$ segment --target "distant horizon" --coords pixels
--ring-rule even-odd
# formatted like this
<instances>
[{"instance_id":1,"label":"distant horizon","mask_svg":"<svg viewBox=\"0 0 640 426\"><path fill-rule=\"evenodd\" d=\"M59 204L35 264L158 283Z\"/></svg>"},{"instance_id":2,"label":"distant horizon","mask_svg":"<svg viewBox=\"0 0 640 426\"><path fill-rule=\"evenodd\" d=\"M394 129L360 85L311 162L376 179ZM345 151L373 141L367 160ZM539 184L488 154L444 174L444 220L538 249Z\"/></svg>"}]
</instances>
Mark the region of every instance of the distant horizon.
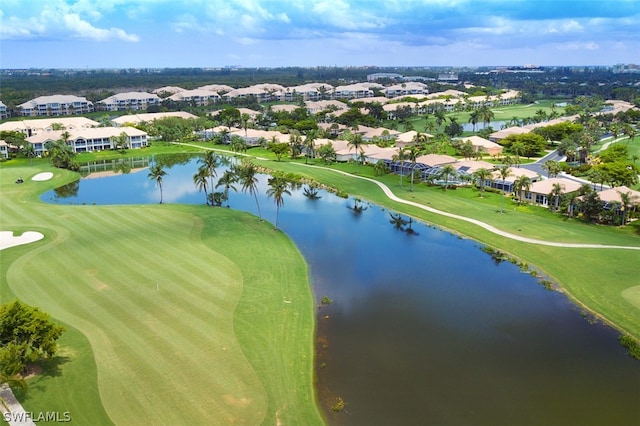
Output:
<instances>
[{"instance_id":1,"label":"distant horizon","mask_svg":"<svg viewBox=\"0 0 640 426\"><path fill-rule=\"evenodd\" d=\"M493 69L521 67L522 68L529 66L539 68L562 68L589 67L610 68L619 65L631 65L640 66L640 60L636 63L626 63L622 62L606 64L564 64L560 65L528 64L476 65L389 65L385 66L379 65L308 65L252 66L233 65L211 66L134 66L108 67L53 67L41 66L8 68L4 67L0 67L1 71L24 70L55 70L76 71L99 70L127 70L132 69L141 70L146 69L161 70L166 69L170 70L187 69L217 70L232 69L274 69L297 68L317 69L326 68L357 69L396 69L400 70L407 69L424 69L424 70L445 68L450 69L468 69L489 68Z\"/></svg>"},{"instance_id":2,"label":"distant horizon","mask_svg":"<svg viewBox=\"0 0 640 426\"><path fill-rule=\"evenodd\" d=\"M240 63L243 68L319 67L323 63L331 67L402 67L423 67L426 62L432 67L485 67L492 63L539 64L548 67L630 63L637 62L640 49L640 1L630 0L601 1L583 0L416 0L390 1L376 0L3 0L0 9L1 67L5 69L38 69L217 68Z\"/></svg>"}]
</instances>

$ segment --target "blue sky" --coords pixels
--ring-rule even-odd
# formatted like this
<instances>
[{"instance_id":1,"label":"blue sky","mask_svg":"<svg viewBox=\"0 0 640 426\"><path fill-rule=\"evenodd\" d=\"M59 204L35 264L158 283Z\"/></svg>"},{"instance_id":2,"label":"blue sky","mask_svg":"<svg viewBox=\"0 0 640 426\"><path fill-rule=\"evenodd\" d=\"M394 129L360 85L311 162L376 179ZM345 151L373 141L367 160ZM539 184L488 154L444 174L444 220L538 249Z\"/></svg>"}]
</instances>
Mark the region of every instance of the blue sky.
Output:
<instances>
[{"instance_id":1,"label":"blue sky","mask_svg":"<svg viewBox=\"0 0 640 426\"><path fill-rule=\"evenodd\" d=\"M640 0L234 0L3 0L0 4L0 68L51 67L58 68L197 67L216 67L230 65L253 67L303 66L465 66L534 64L543 65L605 65L640 62Z\"/></svg>"}]
</instances>

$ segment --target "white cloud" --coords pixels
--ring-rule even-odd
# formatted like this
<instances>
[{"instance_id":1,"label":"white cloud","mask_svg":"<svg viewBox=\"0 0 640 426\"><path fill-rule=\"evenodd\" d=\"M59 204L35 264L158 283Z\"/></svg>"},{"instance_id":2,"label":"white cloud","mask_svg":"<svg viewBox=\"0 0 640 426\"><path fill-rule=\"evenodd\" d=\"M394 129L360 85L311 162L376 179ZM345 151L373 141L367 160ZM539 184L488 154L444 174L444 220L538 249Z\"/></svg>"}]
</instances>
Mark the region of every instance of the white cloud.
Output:
<instances>
[{"instance_id":1,"label":"white cloud","mask_svg":"<svg viewBox=\"0 0 640 426\"><path fill-rule=\"evenodd\" d=\"M32 39L40 37L51 37L60 38L69 37L99 41L116 40L135 42L139 40L138 35L128 33L122 29L117 27L101 28L91 23L101 20L103 15L100 11L110 3L106 3L102 7L94 6L86 0L81 0L69 6L63 1L53 1L46 4L42 9L30 11L33 15L25 17L16 15L6 16L4 12L0 14L0 39Z\"/></svg>"},{"instance_id":2,"label":"white cloud","mask_svg":"<svg viewBox=\"0 0 640 426\"><path fill-rule=\"evenodd\" d=\"M600 47L598 43L591 41L586 41L584 42L571 42L563 43L556 45L556 49L563 51L570 51L587 50L591 51L598 50Z\"/></svg>"}]
</instances>

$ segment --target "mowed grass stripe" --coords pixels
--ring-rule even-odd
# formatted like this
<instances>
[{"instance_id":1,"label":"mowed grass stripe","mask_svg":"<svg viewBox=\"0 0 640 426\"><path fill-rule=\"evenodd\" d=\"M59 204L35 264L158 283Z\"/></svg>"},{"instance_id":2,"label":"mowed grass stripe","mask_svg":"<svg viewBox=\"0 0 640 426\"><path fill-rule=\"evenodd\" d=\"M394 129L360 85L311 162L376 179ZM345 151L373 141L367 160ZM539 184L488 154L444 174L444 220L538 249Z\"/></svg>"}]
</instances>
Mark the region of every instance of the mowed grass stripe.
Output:
<instances>
[{"instance_id":1,"label":"mowed grass stripe","mask_svg":"<svg viewBox=\"0 0 640 426\"><path fill-rule=\"evenodd\" d=\"M162 318L157 311L154 315L142 308L149 305L148 300L144 300L144 292L136 291L135 283L127 283L127 277L132 271L128 264L120 264L121 268L113 268L108 271L109 279L102 276L98 277L107 287L97 293L101 296L118 294L116 300L101 300L95 308L100 313L99 317L105 318L103 326L111 326L126 331L126 324L137 324L138 330L129 330L126 341L135 342L137 348L151 347L156 350L140 350L137 359L129 359L128 363L138 364L142 358L152 356L158 365L164 365L165 369L159 368L154 374L158 374L165 370L176 370L177 365L195 372L199 369L188 358L180 357L179 353L193 353L208 350L202 344L207 336L198 330L202 324L192 330L186 327L187 320L177 324L175 316L171 318ZM127 250L136 252L136 247L129 242L125 245L117 244L109 252L99 249L95 255L109 264L117 264L119 255L128 256ZM86 271L88 265L81 261L89 253L93 253L93 249L85 244L75 253L65 250L67 258L74 259L74 264L69 270ZM172 342L172 346L156 339L159 329L150 329L150 320L158 324L164 324L163 331ZM75 305L91 305L97 295L91 297L83 297L76 301ZM181 337L181 332L176 330L176 326L185 334L190 332L194 342L199 342L200 348ZM233 342L226 342L214 333L209 333L208 339L214 338L229 349ZM83 223L99 228L105 225L91 218ZM217 383L209 381L206 386L215 389ZM95 292L95 286L87 285L83 288ZM171 299L171 310L165 310L164 314L173 310L175 300ZM141 406L133 405L130 409L139 412ZM206 377L206 371L200 371L197 376ZM145 293L157 296L156 289ZM76 279L69 279L76 281L83 279L81 272ZM190 388L191 383L181 386L186 390ZM92 229L85 229L83 235L90 233ZM140 404L148 404L149 400L145 399ZM200 365L206 365L203 361L198 360ZM170 348L179 348L178 353ZM129 399L129 405L136 401ZM137 300L134 305L130 300ZM227 316L231 318L232 311ZM165 354L165 360L160 354ZM104 247L104 243L97 246ZM129 315L133 311L136 315ZM78 215L74 215L78 220Z\"/></svg>"},{"instance_id":2,"label":"mowed grass stripe","mask_svg":"<svg viewBox=\"0 0 640 426\"><path fill-rule=\"evenodd\" d=\"M95 295L86 295L82 292L77 292L72 303L76 306L91 306L91 312L97 312L97 317L104 320L101 328L109 327L118 329L118 333L126 335L126 341L135 349L147 346L156 347L156 352L148 349L138 350L136 358L119 360L121 364L136 365L151 357L153 363L165 366L157 369L151 373L145 371L142 379L147 380L149 375L154 374L159 375L176 369L177 365L165 357L175 357L175 352L192 354L197 348L187 346L185 342L177 339L175 334L169 337L172 341L174 353L155 338L151 338L155 333L145 328L145 322L149 319L141 313L141 307L149 303L140 299L138 306L126 306L129 299L128 294L115 300L105 299L96 301ZM128 398L127 402L133 412L138 412L151 402L146 398L138 404L133 404L137 399ZM75 263L67 271L84 271L87 266L81 263ZM188 368L192 371L196 371L196 368L183 360L178 359L184 368ZM139 329L138 331L128 330L126 324L135 324ZM202 347L203 341L201 332L194 338ZM206 386L215 391L216 382L209 381ZM59 282L74 281L73 277L64 276ZM90 289L90 293L94 293L94 287L88 284L84 289ZM99 294L114 294L115 292L107 289ZM65 256L76 260L80 257L68 256L69 252L65 251ZM193 383L188 383L182 386L186 389L191 387ZM219 341L220 339L213 334L208 337ZM160 390L158 386L155 386L152 393L156 393ZM145 391L139 390L135 395L144 395ZM221 343L230 347L231 343L222 341ZM201 376L207 371L200 371L197 376ZM126 371L127 375L131 377L131 371ZM185 326L182 331L189 330ZM201 353L203 348L195 352ZM151 342L144 342L150 338ZM62 287L59 291L65 291ZM130 312L136 312L135 316ZM165 354L164 360L161 354Z\"/></svg>"},{"instance_id":3,"label":"mowed grass stripe","mask_svg":"<svg viewBox=\"0 0 640 426\"><path fill-rule=\"evenodd\" d=\"M282 233L270 231L272 225L249 216L232 217L233 221L242 221L246 230L241 236L234 233L235 226L226 226L232 222L225 220L216 229L206 228L203 234L203 240L213 239L224 246L229 245L228 256L238 260L238 265L244 265L243 272L245 283L243 294L237 309L234 323L237 335L247 356L263 381L269 398L269 407L264 423L301 424L300 419L307 419L305 424L317 424L321 422L314 404L315 400L312 377L313 333L304 333L305 329L313 328L313 315L306 314L315 312L305 262L294 262L302 257L296 247ZM264 228L284 244L278 244L279 250L274 252L272 238L255 238ZM227 241L241 241L237 244L228 244ZM296 356L282 356L293 352ZM296 387L292 386L293 382L301 384ZM204 216L208 211L201 211Z\"/></svg>"},{"instance_id":4,"label":"mowed grass stripe","mask_svg":"<svg viewBox=\"0 0 640 426\"><path fill-rule=\"evenodd\" d=\"M97 259L115 266L109 270L109 278L117 282L126 283L126 276L139 266L130 261L131 255L136 253L142 238L118 238L122 235L129 235L140 222L140 216L127 223L121 220L122 216L114 215L112 219L121 223L117 233L103 231L114 225L102 215L93 214L91 207L69 207L77 211L73 211L74 230L66 241L61 244L60 258L51 260L54 269L59 269L63 266L68 271L81 271L75 275L59 272L58 283L78 281L84 283L73 297L68 298L73 302L75 310L82 305L89 307L81 314L84 318L98 324L101 329L110 326L126 337L117 341L110 338L109 343L119 347L126 342L135 348L153 345L157 351L141 350L136 352L135 356L120 360L120 364L135 365L152 358L154 364L165 366L149 370L144 368L136 369L142 372L141 380L149 381L149 376L159 376L168 371L184 369L191 371L190 380L184 381L179 380L168 381L168 385L164 389L156 384L148 393L143 391L135 392L143 399L138 403L130 397L123 403L134 413L142 413L154 400L163 406L156 411L162 412L167 404L166 393L175 394L176 401L184 401L185 397L180 391L189 390L192 396L195 376L206 379L199 379L211 393L225 395L225 386L228 400L237 406L229 411L229 402L225 402L223 398L198 404L191 403L187 411L175 416L182 421L192 415L196 407L202 407L196 411L212 420L221 418L232 419L239 417L232 411L238 411L237 405L245 405L245 401L252 401L248 406L255 408L257 398L244 398L242 394L244 385L237 383L237 359L244 360L243 355L233 338L231 321L233 309L228 309L227 319L228 329L227 333L208 331L203 333L198 320L197 327L190 329L176 320L176 316L152 320L159 325L164 319L169 325L160 328L168 335L162 342L157 337L157 330L149 330L144 327L145 318L140 316L142 311L147 313L146 321L150 313L141 307L150 305L150 299L142 297L144 293L138 288L124 286L119 297L113 300L102 298L97 299L95 285L90 285L91 277L85 273ZM184 284L196 282L196 288L201 295L208 288L215 288L210 276L201 277L198 283L196 266L203 271L212 269L207 263L217 255L203 245L198 239L197 244L177 245L172 241L168 241L164 244L159 244L158 235L174 235L175 231L167 233L166 227L176 227L177 224L170 221L163 221L163 226L154 227L152 232L144 235L157 234L152 237L155 242L154 247L168 247L169 256L157 256L157 260L152 266L154 270L166 269L165 277L177 272L171 264L179 263L180 287L176 289L170 283L162 287L178 292L186 290ZM212 374L220 364L211 365L212 354L207 349L214 346L227 351L221 356L229 372L235 372L227 377L219 372ZM176 246L188 252L197 245L198 251L208 254L207 261L192 262L194 255L176 255ZM215 295L209 294L207 299L198 298L205 306L198 309L211 311L212 301L230 294L226 289L223 293ZM189 298L190 309L183 312L182 321L189 322L189 314L195 305L193 298ZM243 418L255 419L259 418L261 410L239 410L251 412L248 417L244 413ZM65 290L64 285L57 288L51 286L52 292L42 292L48 297ZM130 381L138 376L129 369L121 369ZM143 331L137 333L125 328L126 323L136 324L138 329ZM169 308L175 308L176 301L183 303L179 298L167 299ZM250 377L240 381L244 383L255 384L258 379ZM137 415L144 423L154 417ZM102 291L100 295L115 292L108 288ZM67 246L80 247L76 252L70 250ZM70 212L66 211L62 219L69 219ZM137 311L137 316L127 316L130 311ZM137 299L137 304L127 303L131 298ZM168 420L166 415L161 415L163 423ZM48 274L43 274L38 280L46 279ZM157 290L150 292L157 299ZM43 256L39 261L46 262L47 258ZM152 395L164 396L158 400ZM218 263L224 258L218 255ZM226 335L227 339L222 339L219 335ZM203 355L194 358L194 353ZM114 380L114 385L123 380ZM177 262L166 262L172 258ZM164 347L170 341L172 346ZM186 358L177 355L188 354ZM248 368L249 376L254 374ZM100 280L105 271L101 270ZM228 281L228 273L223 276ZM184 276L189 274L188 281ZM172 309L165 309L166 313Z\"/></svg>"}]
</instances>

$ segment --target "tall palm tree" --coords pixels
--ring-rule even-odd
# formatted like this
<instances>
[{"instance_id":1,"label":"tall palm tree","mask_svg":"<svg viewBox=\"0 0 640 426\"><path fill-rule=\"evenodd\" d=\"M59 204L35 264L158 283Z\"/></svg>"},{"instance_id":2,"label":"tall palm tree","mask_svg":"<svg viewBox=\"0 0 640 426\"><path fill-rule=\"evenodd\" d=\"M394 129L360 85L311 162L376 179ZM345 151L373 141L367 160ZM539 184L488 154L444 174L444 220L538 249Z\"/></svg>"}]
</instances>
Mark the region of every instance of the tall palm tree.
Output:
<instances>
[{"instance_id":1,"label":"tall palm tree","mask_svg":"<svg viewBox=\"0 0 640 426\"><path fill-rule=\"evenodd\" d=\"M220 163L220 159L214 151L209 150L205 152L204 157L198 160L199 163L203 164L203 166L206 170L210 181L209 187L213 190L214 186L213 178L217 176L216 169Z\"/></svg>"},{"instance_id":2,"label":"tall palm tree","mask_svg":"<svg viewBox=\"0 0 640 426\"><path fill-rule=\"evenodd\" d=\"M468 122L472 124L473 128L473 132L477 131L476 130L476 125L480 120L480 115L478 110L475 110L470 113L469 121Z\"/></svg>"},{"instance_id":3,"label":"tall palm tree","mask_svg":"<svg viewBox=\"0 0 640 426\"><path fill-rule=\"evenodd\" d=\"M456 170L451 164L448 164L443 166L438 174L439 179L440 178L444 178L445 182L444 190L446 191L448 187L449 178L452 176L456 175L457 171Z\"/></svg>"},{"instance_id":4,"label":"tall palm tree","mask_svg":"<svg viewBox=\"0 0 640 426\"><path fill-rule=\"evenodd\" d=\"M626 192L626 193L619 191L617 191L620 196L621 200L621 208L623 215L622 220L622 224L626 226L627 220L627 213L631 207L632 203L632 193L630 192Z\"/></svg>"},{"instance_id":5,"label":"tall palm tree","mask_svg":"<svg viewBox=\"0 0 640 426\"><path fill-rule=\"evenodd\" d=\"M314 131L310 131L306 136L303 145L305 149L305 165L308 161L309 157L314 158L315 156L315 143L316 135Z\"/></svg>"},{"instance_id":6,"label":"tall palm tree","mask_svg":"<svg viewBox=\"0 0 640 426\"><path fill-rule=\"evenodd\" d=\"M514 191L518 194L518 198L520 205L522 202L522 192L525 191L529 191L529 190L531 186L532 182L530 178L524 175L520 175L514 182Z\"/></svg>"},{"instance_id":7,"label":"tall palm tree","mask_svg":"<svg viewBox=\"0 0 640 426\"><path fill-rule=\"evenodd\" d=\"M156 163L156 164L151 167L148 175L149 179L154 180L160 191L160 204L164 203L163 202L163 195L162 191L163 177L168 174L163 169L162 165Z\"/></svg>"},{"instance_id":8,"label":"tall palm tree","mask_svg":"<svg viewBox=\"0 0 640 426\"><path fill-rule=\"evenodd\" d=\"M502 185L503 185L501 193L502 197L501 198L501 208L500 212L504 214L504 199L505 193L504 184L507 178L512 175L510 168L507 164L502 166L498 168L499 175L502 181Z\"/></svg>"},{"instance_id":9,"label":"tall palm tree","mask_svg":"<svg viewBox=\"0 0 640 426\"><path fill-rule=\"evenodd\" d=\"M364 143L362 136L362 135L356 133L352 135L348 142L349 150L350 152L351 148L354 148L356 152L356 174L358 171L359 164L359 160L357 157L358 154L361 150Z\"/></svg>"},{"instance_id":10,"label":"tall palm tree","mask_svg":"<svg viewBox=\"0 0 640 426\"><path fill-rule=\"evenodd\" d=\"M552 189L549 195L549 198L553 198L554 200L553 206L552 209L553 211L557 211L560 203L560 198L563 193L563 185L559 183L554 183L552 187Z\"/></svg>"},{"instance_id":11,"label":"tall palm tree","mask_svg":"<svg viewBox=\"0 0 640 426\"><path fill-rule=\"evenodd\" d=\"M408 160L411 161L411 172L410 191L413 192L414 190L414 174L417 158L420 154L420 149L417 145L412 145L405 148Z\"/></svg>"},{"instance_id":12,"label":"tall palm tree","mask_svg":"<svg viewBox=\"0 0 640 426\"><path fill-rule=\"evenodd\" d=\"M404 162L406 158L406 155L404 149L399 148L397 154L392 157L393 161L396 162L400 163L400 187L402 188L403 177L404 167Z\"/></svg>"},{"instance_id":13,"label":"tall palm tree","mask_svg":"<svg viewBox=\"0 0 640 426\"><path fill-rule=\"evenodd\" d=\"M484 124L484 129L485 127L486 129L493 119L495 115L493 111L487 106L485 105L479 109L479 115L482 120Z\"/></svg>"},{"instance_id":14,"label":"tall palm tree","mask_svg":"<svg viewBox=\"0 0 640 426\"><path fill-rule=\"evenodd\" d=\"M441 126L442 125L446 118L446 113L444 107L437 107L434 112L435 122L437 126L439 130Z\"/></svg>"},{"instance_id":15,"label":"tall palm tree","mask_svg":"<svg viewBox=\"0 0 640 426\"><path fill-rule=\"evenodd\" d=\"M239 182L241 183L243 192L248 192L254 196L260 220L262 221L261 211L257 195L258 185L258 180L257 175L258 171L257 166L253 163L249 161L243 161L240 166L238 166L236 170Z\"/></svg>"},{"instance_id":16,"label":"tall palm tree","mask_svg":"<svg viewBox=\"0 0 640 426\"><path fill-rule=\"evenodd\" d=\"M481 168L476 170L473 174L473 176L477 179L480 189L480 197L483 197L483 194L485 185L485 181L490 178L492 174L490 170L486 168Z\"/></svg>"},{"instance_id":17,"label":"tall palm tree","mask_svg":"<svg viewBox=\"0 0 640 426\"><path fill-rule=\"evenodd\" d=\"M208 195L207 191L208 183L208 173L206 167L201 166L198 170L196 174L193 175L193 181L197 188L199 192L203 191L205 194L205 202L208 206Z\"/></svg>"},{"instance_id":18,"label":"tall palm tree","mask_svg":"<svg viewBox=\"0 0 640 426\"><path fill-rule=\"evenodd\" d=\"M268 180L268 184L270 188L267 191L267 197L273 197L276 205L276 218L274 227L274 231L278 229L278 221L279 211L280 207L284 205L284 194L291 195L291 193L288 189L289 185L288 181L282 177L273 177Z\"/></svg>"},{"instance_id":19,"label":"tall palm tree","mask_svg":"<svg viewBox=\"0 0 640 426\"><path fill-rule=\"evenodd\" d=\"M237 180L236 176L234 172L230 170L226 170L220 178L216 184L216 188L223 186L224 188L224 197L227 201L227 207L230 207L228 193L229 195L229 189L231 189L237 193L237 189L233 185Z\"/></svg>"}]
</instances>

